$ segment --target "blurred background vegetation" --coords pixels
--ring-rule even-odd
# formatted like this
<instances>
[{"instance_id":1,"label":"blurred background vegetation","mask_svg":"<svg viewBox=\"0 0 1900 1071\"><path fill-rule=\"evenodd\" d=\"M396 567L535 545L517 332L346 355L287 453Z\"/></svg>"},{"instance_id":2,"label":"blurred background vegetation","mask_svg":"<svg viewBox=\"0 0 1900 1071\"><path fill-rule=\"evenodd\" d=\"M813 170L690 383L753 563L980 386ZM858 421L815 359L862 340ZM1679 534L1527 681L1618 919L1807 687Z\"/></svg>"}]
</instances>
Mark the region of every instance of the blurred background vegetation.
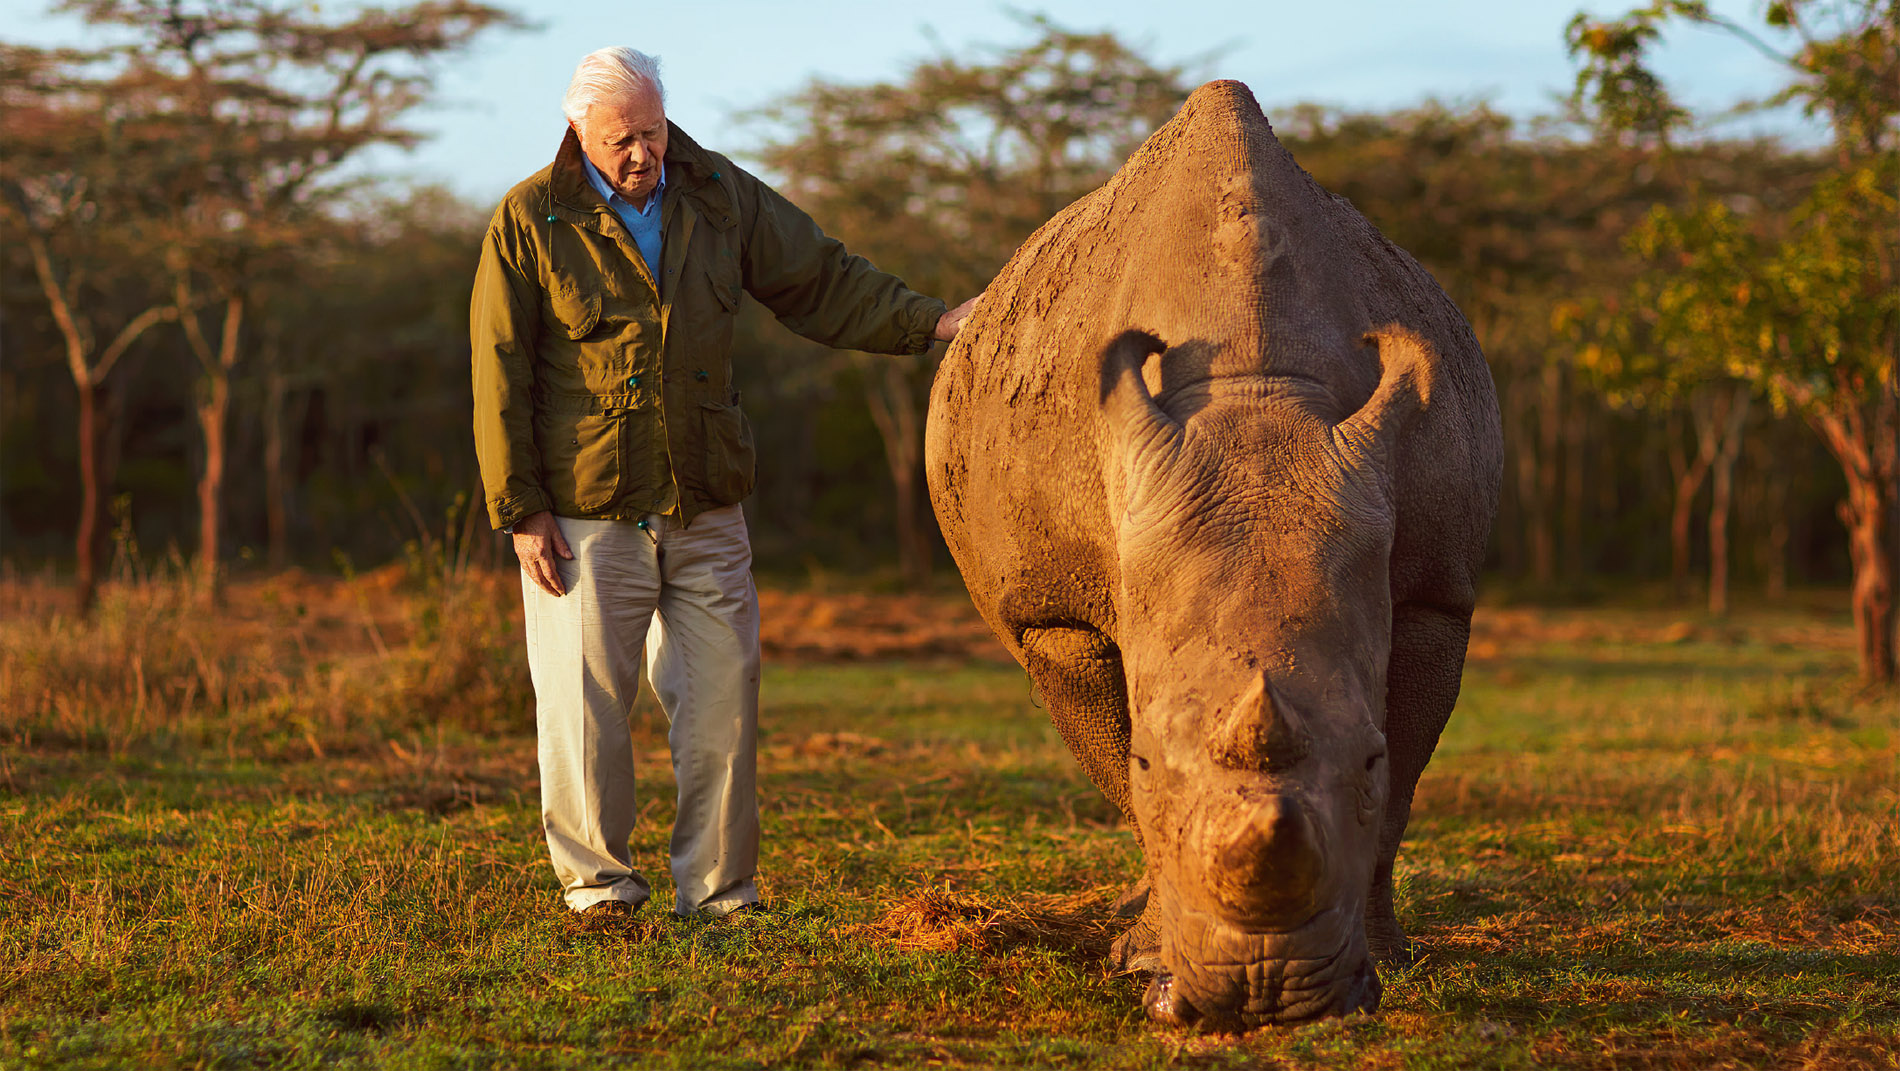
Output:
<instances>
[{"instance_id":1,"label":"blurred background vegetation","mask_svg":"<svg viewBox=\"0 0 1900 1071\"><path fill-rule=\"evenodd\" d=\"M1357 115L1308 104L1268 114L1299 162L1429 268L1468 316L1493 367L1506 427L1507 471L1492 553L1493 593L1581 601L1633 586L1724 613L1734 597L1780 599L1794 586L1850 586L1864 677L1892 680L1900 454L1896 428L1896 193L1900 171L1900 6L1892 0L1793 0L1766 5L1757 24L1726 23L1686 0L1662 0L1621 17L1560 25L1577 63L1577 91L1563 113L1525 122L1472 103ZM452 0L336 15L274 0L71 0L59 6L138 42L95 52L0 45L0 546L8 571L69 575L82 613L100 583L166 557L190 566L208 596L231 570L356 570L395 561L506 565L506 544L482 531L469 422L466 302L489 205L363 179L347 166L359 149L413 141L404 116L427 98L434 66L476 37L520 25L505 9ZM747 142L723 146L879 266L953 303L979 291L1035 226L1104 179L1193 89L1198 71L1155 64L1125 41L1025 16L1019 40L921 62L900 82L871 85L821 83L747 113ZM762 572L851 572L916 587L951 573L922 488L921 429L936 353L900 360L827 350L794 337L748 301L734 356L761 445L761 491L747 504ZM1759 88L1763 104L1801 104L1816 133L1802 144L1719 138L1679 105L1646 64L1651 44L1697 24L1779 57L1786 80Z\"/></svg>"}]
</instances>

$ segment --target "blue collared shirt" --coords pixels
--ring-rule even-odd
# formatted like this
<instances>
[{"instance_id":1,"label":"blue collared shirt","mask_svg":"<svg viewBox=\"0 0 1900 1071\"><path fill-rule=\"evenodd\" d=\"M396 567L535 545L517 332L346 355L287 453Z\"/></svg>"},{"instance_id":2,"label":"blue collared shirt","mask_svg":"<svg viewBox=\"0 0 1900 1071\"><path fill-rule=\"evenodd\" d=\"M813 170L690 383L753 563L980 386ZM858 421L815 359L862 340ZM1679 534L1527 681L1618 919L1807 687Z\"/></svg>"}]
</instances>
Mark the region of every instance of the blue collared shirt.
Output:
<instances>
[{"instance_id":1,"label":"blue collared shirt","mask_svg":"<svg viewBox=\"0 0 1900 1071\"><path fill-rule=\"evenodd\" d=\"M643 207L637 208L613 190L595 166L583 155L583 162L588 181L603 197L626 227L645 261L656 284L659 280L659 265L661 257L662 236L661 201L666 182L665 168L662 160L659 182Z\"/></svg>"}]
</instances>

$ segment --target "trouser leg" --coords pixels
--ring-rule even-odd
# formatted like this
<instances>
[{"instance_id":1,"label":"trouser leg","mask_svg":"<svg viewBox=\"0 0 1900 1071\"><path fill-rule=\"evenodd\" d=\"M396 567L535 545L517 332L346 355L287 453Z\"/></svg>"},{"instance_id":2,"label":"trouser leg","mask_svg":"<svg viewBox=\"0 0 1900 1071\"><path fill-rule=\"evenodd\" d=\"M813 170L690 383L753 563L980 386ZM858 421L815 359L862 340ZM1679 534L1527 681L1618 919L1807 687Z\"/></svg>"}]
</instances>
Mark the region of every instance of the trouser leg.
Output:
<instances>
[{"instance_id":1,"label":"trouser leg","mask_svg":"<svg viewBox=\"0 0 1900 1071\"><path fill-rule=\"evenodd\" d=\"M628 715L637 693L640 655L660 589L654 542L632 523L557 518L574 559L557 563L568 594L552 596L522 574L529 665L536 695L536 718L544 826L551 858L567 906L578 911L610 898L642 904L651 893L646 879L632 866L628 843L635 820L634 773Z\"/></svg>"},{"instance_id":2,"label":"trouser leg","mask_svg":"<svg viewBox=\"0 0 1900 1071\"><path fill-rule=\"evenodd\" d=\"M662 584L654 623L646 638L649 679L670 722L669 740L678 787L678 810L670 851L678 913L719 913L756 900L759 823L756 788L756 741L760 658L757 597L751 573L751 549L742 511L733 505L699 515L687 529L666 520L659 543Z\"/></svg>"}]
</instances>

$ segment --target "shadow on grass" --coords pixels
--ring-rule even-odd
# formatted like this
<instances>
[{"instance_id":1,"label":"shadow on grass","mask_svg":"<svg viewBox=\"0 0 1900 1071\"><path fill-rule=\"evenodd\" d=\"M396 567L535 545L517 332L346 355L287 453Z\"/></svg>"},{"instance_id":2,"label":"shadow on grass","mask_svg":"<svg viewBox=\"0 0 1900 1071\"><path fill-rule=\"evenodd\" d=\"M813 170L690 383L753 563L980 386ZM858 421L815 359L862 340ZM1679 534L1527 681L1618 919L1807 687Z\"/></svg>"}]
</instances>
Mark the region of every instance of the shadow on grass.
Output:
<instances>
[{"instance_id":1,"label":"shadow on grass","mask_svg":"<svg viewBox=\"0 0 1900 1071\"><path fill-rule=\"evenodd\" d=\"M1826 950L1676 948L1652 951L1632 949L1574 955L1558 952L1502 951L1489 955L1433 947L1429 933L1421 944L1429 951L1417 965L1392 979L1395 986L1422 985L1434 990L1445 1012L1566 1028L1676 1020L1728 1023L1750 1021L1784 1035L1800 1035L1813 1027L1850 1021L1862 1029L1900 1029L1900 995L1891 989L1891 980L1900 974L1900 954L1830 952Z\"/></svg>"},{"instance_id":2,"label":"shadow on grass","mask_svg":"<svg viewBox=\"0 0 1900 1071\"><path fill-rule=\"evenodd\" d=\"M1641 657L1607 656L1599 658L1529 654L1513 656L1503 672L1513 679L1550 680L1569 678L1594 682L1621 680L1665 682L1672 685L1701 677L1718 676L1725 681L1778 682L1793 677L1823 676L1845 667L1843 663L1811 659L1797 662L1740 657L1719 664L1707 657L1686 653L1669 657ZM1491 667L1479 666L1479 674Z\"/></svg>"}]
</instances>

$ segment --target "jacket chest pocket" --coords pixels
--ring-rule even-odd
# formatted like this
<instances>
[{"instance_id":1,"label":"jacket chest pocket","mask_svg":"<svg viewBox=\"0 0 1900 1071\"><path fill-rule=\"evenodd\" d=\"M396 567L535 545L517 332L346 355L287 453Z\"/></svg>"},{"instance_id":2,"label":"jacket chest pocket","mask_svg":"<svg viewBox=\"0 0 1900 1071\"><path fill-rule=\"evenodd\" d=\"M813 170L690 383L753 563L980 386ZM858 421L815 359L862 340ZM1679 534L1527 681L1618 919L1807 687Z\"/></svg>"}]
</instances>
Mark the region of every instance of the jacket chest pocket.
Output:
<instances>
[{"instance_id":1,"label":"jacket chest pocket","mask_svg":"<svg viewBox=\"0 0 1900 1071\"><path fill-rule=\"evenodd\" d=\"M547 289L544 305L544 319L550 331L574 341L582 340L594 332L600 322L601 310L601 296L597 290L586 289L575 283L563 280L558 280Z\"/></svg>"}]
</instances>

